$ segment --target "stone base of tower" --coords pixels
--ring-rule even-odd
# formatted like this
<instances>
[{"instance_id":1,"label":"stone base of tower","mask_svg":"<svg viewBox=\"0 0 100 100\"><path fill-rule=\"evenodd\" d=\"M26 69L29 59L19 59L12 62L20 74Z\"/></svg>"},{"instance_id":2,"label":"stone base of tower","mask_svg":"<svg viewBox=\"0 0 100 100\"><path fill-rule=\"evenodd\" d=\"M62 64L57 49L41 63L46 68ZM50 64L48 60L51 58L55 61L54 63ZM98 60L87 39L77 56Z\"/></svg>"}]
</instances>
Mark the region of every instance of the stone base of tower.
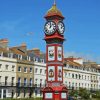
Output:
<instances>
[{"instance_id":1,"label":"stone base of tower","mask_svg":"<svg viewBox=\"0 0 100 100\"><path fill-rule=\"evenodd\" d=\"M43 100L67 100L68 97L68 93L67 95L68 91L67 88L64 86L53 86L55 87L51 86L47 86L49 87L46 87L42 90L43 94Z\"/></svg>"}]
</instances>

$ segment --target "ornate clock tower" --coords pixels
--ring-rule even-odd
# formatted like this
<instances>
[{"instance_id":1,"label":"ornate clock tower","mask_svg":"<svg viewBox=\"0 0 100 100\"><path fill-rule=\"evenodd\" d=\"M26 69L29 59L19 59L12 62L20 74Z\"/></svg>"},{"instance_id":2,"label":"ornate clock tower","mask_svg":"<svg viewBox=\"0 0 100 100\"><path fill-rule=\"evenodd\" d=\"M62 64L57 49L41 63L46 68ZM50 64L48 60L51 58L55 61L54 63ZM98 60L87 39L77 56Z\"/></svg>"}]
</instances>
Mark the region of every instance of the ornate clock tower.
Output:
<instances>
[{"instance_id":1,"label":"ornate clock tower","mask_svg":"<svg viewBox=\"0 0 100 100\"><path fill-rule=\"evenodd\" d=\"M65 26L63 22L64 18L62 14L57 8L55 2L50 10L49 9L46 15L45 16L46 22L44 28L45 37L44 39L46 42L46 72L47 70L46 75L46 79L47 83L45 88L43 90L43 100L67 100L67 89L63 84L63 48L64 36Z\"/></svg>"}]
</instances>

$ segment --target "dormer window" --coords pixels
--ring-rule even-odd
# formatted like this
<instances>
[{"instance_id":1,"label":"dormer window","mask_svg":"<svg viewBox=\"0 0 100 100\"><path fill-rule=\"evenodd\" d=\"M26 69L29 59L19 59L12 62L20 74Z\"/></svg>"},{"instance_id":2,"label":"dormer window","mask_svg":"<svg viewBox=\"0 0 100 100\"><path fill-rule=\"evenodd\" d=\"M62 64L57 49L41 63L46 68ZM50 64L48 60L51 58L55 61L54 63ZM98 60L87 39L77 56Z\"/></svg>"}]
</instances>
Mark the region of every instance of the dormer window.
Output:
<instances>
[{"instance_id":1,"label":"dormer window","mask_svg":"<svg viewBox=\"0 0 100 100\"><path fill-rule=\"evenodd\" d=\"M41 59L41 62L44 63L44 59Z\"/></svg>"},{"instance_id":2,"label":"dormer window","mask_svg":"<svg viewBox=\"0 0 100 100\"><path fill-rule=\"evenodd\" d=\"M18 59L21 60L22 60L22 55L18 55Z\"/></svg>"},{"instance_id":3,"label":"dormer window","mask_svg":"<svg viewBox=\"0 0 100 100\"><path fill-rule=\"evenodd\" d=\"M8 57L10 58L13 58L13 53L8 53Z\"/></svg>"},{"instance_id":4,"label":"dormer window","mask_svg":"<svg viewBox=\"0 0 100 100\"><path fill-rule=\"evenodd\" d=\"M29 57L29 62L30 60L30 55Z\"/></svg>"},{"instance_id":5,"label":"dormer window","mask_svg":"<svg viewBox=\"0 0 100 100\"><path fill-rule=\"evenodd\" d=\"M36 62L38 62L38 58L35 57L34 60Z\"/></svg>"},{"instance_id":6,"label":"dormer window","mask_svg":"<svg viewBox=\"0 0 100 100\"><path fill-rule=\"evenodd\" d=\"M30 56L27 56L27 60L30 61Z\"/></svg>"}]
</instances>

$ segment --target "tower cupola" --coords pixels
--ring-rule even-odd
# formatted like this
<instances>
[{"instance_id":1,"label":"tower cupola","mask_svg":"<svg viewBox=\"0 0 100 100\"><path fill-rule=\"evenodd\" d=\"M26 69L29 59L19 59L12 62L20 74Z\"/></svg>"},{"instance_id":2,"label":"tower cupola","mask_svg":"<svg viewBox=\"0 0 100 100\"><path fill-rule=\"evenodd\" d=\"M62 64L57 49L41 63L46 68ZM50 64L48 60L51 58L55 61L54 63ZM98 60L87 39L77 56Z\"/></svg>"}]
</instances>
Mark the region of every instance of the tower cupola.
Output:
<instances>
[{"instance_id":1,"label":"tower cupola","mask_svg":"<svg viewBox=\"0 0 100 100\"><path fill-rule=\"evenodd\" d=\"M64 18L62 14L58 9L56 5L57 4L53 4L53 5L47 12L45 16L45 18L56 16L58 16L62 18Z\"/></svg>"}]
</instances>

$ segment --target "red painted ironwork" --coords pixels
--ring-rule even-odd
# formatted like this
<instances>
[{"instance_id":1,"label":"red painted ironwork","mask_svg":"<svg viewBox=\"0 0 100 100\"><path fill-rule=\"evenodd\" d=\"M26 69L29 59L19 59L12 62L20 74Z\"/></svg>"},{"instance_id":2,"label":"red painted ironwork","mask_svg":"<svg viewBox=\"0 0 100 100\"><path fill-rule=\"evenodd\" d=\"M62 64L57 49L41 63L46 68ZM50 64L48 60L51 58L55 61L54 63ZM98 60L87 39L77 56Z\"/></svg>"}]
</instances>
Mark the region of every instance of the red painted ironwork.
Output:
<instances>
[{"instance_id":1,"label":"red painted ironwork","mask_svg":"<svg viewBox=\"0 0 100 100\"><path fill-rule=\"evenodd\" d=\"M58 28L56 27L56 31L54 33L50 34L48 33L47 35L45 32L45 36L44 39L46 42L46 83L47 81L46 88L45 86L42 90L43 94L43 100L67 100L67 95L68 91L66 86L63 85L63 43L65 39L64 40L64 35L59 33ZM52 7L47 13L45 17L46 21L52 21L56 23L56 26L57 26L59 21L62 21L62 23L64 18L63 16L59 10L57 8L55 4ZM50 28L53 26L48 25L48 28ZM52 30L51 31L52 33Z\"/></svg>"}]
</instances>

